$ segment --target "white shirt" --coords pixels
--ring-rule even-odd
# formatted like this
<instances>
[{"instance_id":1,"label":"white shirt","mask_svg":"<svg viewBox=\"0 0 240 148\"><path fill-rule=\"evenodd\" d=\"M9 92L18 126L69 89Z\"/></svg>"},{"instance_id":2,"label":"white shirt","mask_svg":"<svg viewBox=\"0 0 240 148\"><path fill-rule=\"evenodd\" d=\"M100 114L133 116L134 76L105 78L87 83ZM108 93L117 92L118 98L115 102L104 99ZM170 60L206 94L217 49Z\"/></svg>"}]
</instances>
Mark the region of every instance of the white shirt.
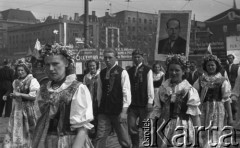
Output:
<instances>
[{"instance_id":1,"label":"white shirt","mask_svg":"<svg viewBox=\"0 0 240 148\"><path fill-rule=\"evenodd\" d=\"M33 78L30 83L29 90L29 94L27 95L30 95L32 97L36 97L37 93L37 92L40 88L40 85L36 78ZM16 81L14 79L13 86L13 92L18 92L17 88L18 89L17 87L16 89L16 83L15 85ZM28 77L32 76L32 74L28 74L28 76L22 81L25 81Z\"/></svg>"},{"instance_id":2,"label":"white shirt","mask_svg":"<svg viewBox=\"0 0 240 148\"><path fill-rule=\"evenodd\" d=\"M129 76L126 70L123 70L121 76L121 82L123 97L123 107L129 107L129 106L131 103L131 92L130 83ZM97 95L98 105L100 105L102 94L102 84L101 79L102 78L98 77L98 82ZM116 63L109 69L109 73L110 71L113 67L117 65L117 63Z\"/></svg>"},{"instance_id":3,"label":"white shirt","mask_svg":"<svg viewBox=\"0 0 240 148\"><path fill-rule=\"evenodd\" d=\"M147 75L147 84L148 82L147 86L148 98L148 102L149 104L153 104L154 98L154 92L153 77L153 73L151 69L150 69ZM142 64L141 62L137 67L137 70Z\"/></svg>"}]
</instances>

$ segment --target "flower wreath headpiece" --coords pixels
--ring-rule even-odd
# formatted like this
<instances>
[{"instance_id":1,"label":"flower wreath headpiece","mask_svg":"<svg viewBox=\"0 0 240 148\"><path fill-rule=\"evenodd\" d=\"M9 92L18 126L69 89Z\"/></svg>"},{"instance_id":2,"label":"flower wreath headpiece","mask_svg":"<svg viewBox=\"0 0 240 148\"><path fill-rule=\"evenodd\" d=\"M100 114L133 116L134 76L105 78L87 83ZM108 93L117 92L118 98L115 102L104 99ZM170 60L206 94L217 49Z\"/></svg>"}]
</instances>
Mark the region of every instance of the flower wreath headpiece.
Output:
<instances>
[{"instance_id":1,"label":"flower wreath headpiece","mask_svg":"<svg viewBox=\"0 0 240 148\"><path fill-rule=\"evenodd\" d=\"M14 65L16 67L23 66L29 70L30 72L32 69L32 64L24 58L23 58L16 60L16 61Z\"/></svg>"},{"instance_id":2,"label":"flower wreath headpiece","mask_svg":"<svg viewBox=\"0 0 240 148\"><path fill-rule=\"evenodd\" d=\"M221 62L219 58L215 55L208 54L210 55L205 55L203 58L203 63L205 63L209 61L216 61L220 66L221 64Z\"/></svg>"},{"instance_id":3,"label":"flower wreath headpiece","mask_svg":"<svg viewBox=\"0 0 240 148\"><path fill-rule=\"evenodd\" d=\"M168 55L167 59L166 60L166 64L167 68L170 64L177 64L182 65L180 66L186 68L187 64L187 58L185 56L178 54L174 54L172 55Z\"/></svg>"},{"instance_id":4,"label":"flower wreath headpiece","mask_svg":"<svg viewBox=\"0 0 240 148\"><path fill-rule=\"evenodd\" d=\"M44 57L48 56L57 55L62 55L68 59L68 60L72 62L74 58L74 54L71 49L71 47L65 46L60 45L60 44L57 43L53 45L46 44L41 50L41 55L44 60Z\"/></svg>"}]
</instances>

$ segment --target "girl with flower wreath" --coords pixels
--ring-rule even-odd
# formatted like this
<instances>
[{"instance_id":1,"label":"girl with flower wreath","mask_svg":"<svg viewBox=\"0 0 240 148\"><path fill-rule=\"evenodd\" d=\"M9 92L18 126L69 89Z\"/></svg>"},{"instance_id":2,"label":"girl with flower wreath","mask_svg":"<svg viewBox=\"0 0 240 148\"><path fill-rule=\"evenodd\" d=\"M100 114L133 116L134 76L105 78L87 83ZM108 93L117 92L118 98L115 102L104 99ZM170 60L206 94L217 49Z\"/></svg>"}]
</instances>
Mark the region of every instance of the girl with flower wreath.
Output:
<instances>
[{"instance_id":1,"label":"girl with flower wreath","mask_svg":"<svg viewBox=\"0 0 240 148\"><path fill-rule=\"evenodd\" d=\"M200 104L200 99L198 93L195 88L192 87L187 80L183 79L184 74L186 67L186 60L184 56L178 55L172 55L167 58L166 62L167 70L169 74L169 79L163 82L159 89L159 90L155 97L154 104L155 102L154 109L151 115L151 118L160 118L158 125L162 126L163 134L165 135L163 139L158 139L158 147L164 148L171 147L190 147L194 146L196 138L194 134L194 126L200 126L200 118L199 116L201 113L198 107ZM174 139L175 135L183 133L186 130L184 137L178 139ZM183 130L177 131L176 129L182 125ZM183 146L178 144L183 143Z\"/></svg>"},{"instance_id":2,"label":"girl with flower wreath","mask_svg":"<svg viewBox=\"0 0 240 148\"><path fill-rule=\"evenodd\" d=\"M12 112L9 121L9 125L7 129L7 133L4 139L4 143L3 144L4 148L32 148L31 145L31 141L36 123L37 118L36 113L34 106L37 93L38 89L39 91L40 86L36 78L35 79L31 73L31 64L29 63L24 59L19 59L16 64L15 70L17 74L18 78L14 80L13 85L13 93L9 94L11 95L9 96L13 98L13 103Z\"/></svg>"},{"instance_id":3,"label":"girl with flower wreath","mask_svg":"<svg viewBox=\"0 0 240 148\"><path fill-rule=\"evenodd\" d=\"M201 103L202 104L200 108L202 113L201 118L201 125L205 127L207 127L210 125L218 127L218 130L214 130L212 134L212 136L207 135L208 133L209 132L204 132L203 137L204 148L208 148L212 145L217 144L217 147L221 147L221 143L219 143L219 138L222 133L221 129L222 130L227 120L229 125L233 125L233 121L231 109L231 104L230 106L231 100L230 98L231 94L231 86L228 80L223 76L221 74L222 67L219 59L214 55L206 55L203 59L203 69L205 72L194 84L193 86L197 89L200 95Z\"/></svg>"},{"instance_id":4,"label":"girl with flower wreath","mask_svg":"<svg viewBox=\"0 0 240 148\"><path fill-rule=\"evenodd\" d=\"M34 131L32 148L91 148L93 147L86 132L94 126L89 122L93 120L92 102L91 95L86 85L84 85L76 80L76 76L74 68L74 63L72 53L69 49L63 46L57 45L53 46L49 45L42 49L42 56L44 61L45 67L45 71L47 75L50 80L47 84L41 86L39 93L37 96L37 107L38 119L36 127Z\"/></svg>"}]
</instances>

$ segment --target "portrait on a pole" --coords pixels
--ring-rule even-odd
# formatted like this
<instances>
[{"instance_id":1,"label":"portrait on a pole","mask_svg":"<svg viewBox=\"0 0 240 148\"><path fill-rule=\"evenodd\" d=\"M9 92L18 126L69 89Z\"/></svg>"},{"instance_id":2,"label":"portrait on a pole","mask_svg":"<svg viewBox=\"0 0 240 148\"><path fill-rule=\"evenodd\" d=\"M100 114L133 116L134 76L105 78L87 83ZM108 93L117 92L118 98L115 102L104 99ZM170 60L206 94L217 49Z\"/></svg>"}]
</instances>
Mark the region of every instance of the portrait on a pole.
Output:
<instances>
[{"instance_id":1,"label":"portrait on a pole","mask_svg":"<svg viewBox=\"0 0 240 148\"><path fill-rule=\"evenodd\" d=\"M188 56L189 50L190 35L191 23L191 11L169 11L171 10L161 11L160 9L158 16L158 24L156 40L155 53L155 60L161 61L165 61L167 55L172 54L180 54Z\"/></svg>"}]
</instances>

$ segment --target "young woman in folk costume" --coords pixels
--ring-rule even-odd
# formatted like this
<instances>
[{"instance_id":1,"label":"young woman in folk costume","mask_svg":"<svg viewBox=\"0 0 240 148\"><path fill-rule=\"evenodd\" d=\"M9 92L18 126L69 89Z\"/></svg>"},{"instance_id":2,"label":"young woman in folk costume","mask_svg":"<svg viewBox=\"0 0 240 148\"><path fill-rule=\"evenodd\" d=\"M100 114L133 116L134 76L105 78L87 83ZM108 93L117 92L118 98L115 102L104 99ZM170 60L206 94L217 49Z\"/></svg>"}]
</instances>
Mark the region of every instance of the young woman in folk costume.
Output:
<instances>
[{"instance_id":1,"label":"young woman in folk costume","mask_svg":"<svg viewBox=\"0 0 240 148\"><path fill-rule=\"evenodd\" d=\"M37 118L34 106L37 93L38 89L39 91L40 86L36 78L33 77L31 73L31 64L29 63L24 59L19 59L16 63L15 71L17 74L18 78L14 80L13 85L13 93L9 94L11 95L9 96L13 98L13 103L12 112L9 121L9 125L7 129L7 134L4 139L4 148L31 148L31 139L33 135L33 131L36 125L36 118Z\"/></svg>"},{"instance_id":2,"label":"young woman in folk costume","mask_svg":"<svg viewBox=\"0 0 240 148\"><path fill-rule=\"evenodd\" d=\"M89 73L86 74L83 79L83 84L85 84L88 88L91 94L91 96L93 104L93 108L94 120L90 123L94 124L94 126L93 130L91 130L89 134L90 138L95 138L96 134L97 124L98 106L97 97L97 89L98 85L97 81L99 76L100 71L99 70L99 62L95 60L90 60L88 61L87 62L87 68L89 72Z\"/></svg>"},{"instance_id":3,"label":"young woman in folk costume","mask_svg":"<svg viewBox=\"0 0 240 148\"><path fill-rule=\"evenodd\" d=\"M50 80L46 85L41 86L39 94L37 96L37 102L39 110L39 116L33 137L33 148L91 148L92 146L87 134L87 130L93 127L89 122L93 120L92 103L91 94L86 86L76 80L76 76L73 72L73 64L72 54L69 49L59 45L52 46L48 46L42 50L42 53L44 61L46 74L47 74Z\"/></svg>"},{"instance_id":4,"label":"young woman in folk costume","mask_svg":"<svg viewBox=\"0 0 240 148\"><path fill-rule=\"evenodd\" d=\"M217 143L219 142L219 138L222 134L221 131L225 125L226 115L227 114L229 124L232 125L233 122L230 102L231 102L230 98L231 92L231 86L229 82L226 78L222 76L220 72L222 68L221 67L220 60L214 55L206 55L203 60L203 69L205 72L194 84L193 86L197 89L200 95L201 100L201 104L202 104L200 108L202 113L201 118L201 125L205 127L207 127L211 124L218 127L218 130L213 131L212 135L207 135L208 133L206 130L203 135L204 136L203 140L204 146L204 148L208 148L212 144L216 143L218 147L221 147L221 143Z\"/></svg>"},{"instance_id":5,"label":"young woman in folk costume","mask_svg":"<svg viewBox=\"0 0 240 148\"><path fill-rule=\"evenodd\" d=\"M159 137L157 145L162 148L175 147L179 147L179 143L183 142L183 146L182 144L181 147L187 147L187 143L190 143L190 147L195 144L194 126L200 126L200 118L199 116L201 113L198 107L200 104L200 99L198 93L195 88L192 87L187 80L183 79L184 72L186 68L186 60L184 56L178 55L170 55L166 60L166 64L169 75L169 79L163 82L159 89L158 93L155 96L154 104L154 109L151 115L151 118L160 118L158 125L160 126L161 124L166 123L166 125L163 130L163 134L166 136L164 139L160 139ZM184 127L184 131L187 131L185 136L179 139L174 140L174 136L175 136L184 132L181 130L176 132L176 128L180 126Z\"/></svg>"},{"instance_id":6,"label":"young woman in folk costume","mask_svg":"<svg viewBox=\"0 0 240 148\"><path fill-rule=\"evenodd\" d=\"M162 64L155 62L157 63L154 63L152 67L153 71L153 78L154 90L154 94L157 94L158 89L164 80L165 79L164 76L165 75L163 71L163 69L161 65Z\"/></svg>"}]
</instances>

